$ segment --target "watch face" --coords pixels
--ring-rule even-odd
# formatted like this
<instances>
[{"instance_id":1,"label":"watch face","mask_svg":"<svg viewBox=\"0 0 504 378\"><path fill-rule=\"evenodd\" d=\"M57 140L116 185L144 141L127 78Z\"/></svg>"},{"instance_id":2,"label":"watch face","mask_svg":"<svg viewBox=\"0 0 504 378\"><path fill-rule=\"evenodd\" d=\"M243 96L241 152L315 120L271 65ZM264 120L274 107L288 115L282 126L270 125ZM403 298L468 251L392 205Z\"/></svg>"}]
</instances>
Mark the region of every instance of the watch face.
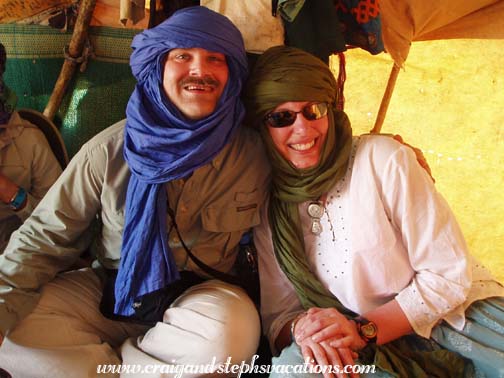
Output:
<instances>
[{"instance_id":1,"label":"watch face","mask_svg":"<svg viewBox=\"0 0 504 378\"><path fill-rule=\"evenodd\" d=\"M376 337L377 335L377 329L376 325L372 322L369 322L369 323L361 325L361 331L364 337L365 337L368 339L372 339Z\"/></svg>"}]
</instances>

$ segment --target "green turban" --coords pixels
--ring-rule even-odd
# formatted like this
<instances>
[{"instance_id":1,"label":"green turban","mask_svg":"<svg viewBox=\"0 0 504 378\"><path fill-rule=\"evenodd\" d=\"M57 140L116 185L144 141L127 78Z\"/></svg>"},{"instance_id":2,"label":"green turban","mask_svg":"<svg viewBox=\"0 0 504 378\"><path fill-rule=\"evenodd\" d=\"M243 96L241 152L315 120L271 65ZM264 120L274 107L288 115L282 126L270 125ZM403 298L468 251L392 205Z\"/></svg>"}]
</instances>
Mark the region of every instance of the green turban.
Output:
<instances>
[{"instance_id":1,"label":"green turban","mask_svg":"<svg viewBox=\"0 0 504 378\"><path fill-rule=\"evenodd\" d=\"M326 102L334 105L336 101L336 91L337 85L333 74L327 65L321 60L299 49L283 46L278 46L269 49L259 57L249 78L245 93L245 100L247 107L247 117L249 124L257 127L266 114L282 103L290 101L307 101Z\"/></svg>"}]
</instances>

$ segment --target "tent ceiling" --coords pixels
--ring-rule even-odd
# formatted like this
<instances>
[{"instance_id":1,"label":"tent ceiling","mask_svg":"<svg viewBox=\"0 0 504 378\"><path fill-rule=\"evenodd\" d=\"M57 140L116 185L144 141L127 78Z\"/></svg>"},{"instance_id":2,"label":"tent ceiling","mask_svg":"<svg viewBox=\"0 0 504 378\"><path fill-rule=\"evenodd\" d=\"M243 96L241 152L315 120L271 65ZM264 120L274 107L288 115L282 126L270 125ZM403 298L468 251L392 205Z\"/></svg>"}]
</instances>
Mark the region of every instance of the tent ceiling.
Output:
<instances>
[{"instance_id":1,"label":"tent ceiling","mask_svg":"<svg viewBox=\"0 0 504 378\"><path fill-rule=\"evenodd\" d=\"M409 53L411 42L425 40L463 38L504 39L504 0L439 0L435 1L415 0L381 0L380 4L382 17L382 29L384 43L387 51L399 66L403 65Z\"/></svg>"}]
</instances>

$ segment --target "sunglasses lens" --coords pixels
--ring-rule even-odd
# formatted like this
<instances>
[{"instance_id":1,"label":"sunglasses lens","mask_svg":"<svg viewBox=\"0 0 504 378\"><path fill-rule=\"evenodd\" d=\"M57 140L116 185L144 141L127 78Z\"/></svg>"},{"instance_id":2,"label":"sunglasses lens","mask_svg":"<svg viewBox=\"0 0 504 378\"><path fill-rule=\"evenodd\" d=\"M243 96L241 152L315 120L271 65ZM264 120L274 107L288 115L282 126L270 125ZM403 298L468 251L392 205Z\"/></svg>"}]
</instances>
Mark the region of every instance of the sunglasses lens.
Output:
<instances>
[{"instance_id":1,"label":"sunglasses lens","mask_svg":"<svg viewBox=\"0 0 504 378\"><path fill-rule=\"evenodd\" d=\"M270 127L277 128L286 127L292 125L295 121L298 113L302 113L305 118L310 121L317 120L327 115L327 103L315 103L305 106L300 112L296 112L289 110L280 111L269 113L264 119L264 124Z\"/></svg>"},{"instance_id":2,"label":"sunglasses lens","mask_svg":"<svg viewBox=\"0 0 504 378\"><path fill-rule=\"evenodd\" d=\"M303 112L304 117L308 120L317 120L323 117L327 114L327 104L325 103L314 103L316 104L311 104L303 108L302 112Z\"/></svg>"},{"instance_id":3,"label":"sunglasses lens","mask_svg":"<svg viewBox=\"0 0 504 378\"><path fill-rule=\"evenodd\" d=\"M296 113L291 111L286 110L284 111L274 112L269 114L266 118L265 122L268 126L276 128L285 127L293 124L296 118Z\"/></svg>"}]
</instances>

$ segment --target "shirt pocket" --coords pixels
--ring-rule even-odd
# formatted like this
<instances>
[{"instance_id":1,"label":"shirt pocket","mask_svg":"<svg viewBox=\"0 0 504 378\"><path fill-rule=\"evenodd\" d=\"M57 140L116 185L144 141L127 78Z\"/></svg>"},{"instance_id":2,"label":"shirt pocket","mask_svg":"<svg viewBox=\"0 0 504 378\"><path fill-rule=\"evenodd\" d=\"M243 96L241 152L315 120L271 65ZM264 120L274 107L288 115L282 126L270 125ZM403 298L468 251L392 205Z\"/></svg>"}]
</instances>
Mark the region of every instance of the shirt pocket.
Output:
<instances>
[{"instance_id":1,"label":"shirt pocket","mask_svg":"<svg viewBox=\"0 0 504 378\"><path fill-rule=\"evenodd\" d=\"M219 203L212 203L204 209L202 216L202 223L205 230L212 232L233 232L246 230L260 224L259 209L259 195L257 191L251 192L236 192L231 202L220 201Z\"/></svg>"},{"instance_id":2,"label":"shirt pocket","mask_svg":"<svg viewBox=\"0 0 504 378\"><path fill-rule=\"evenodd\" d=\"M0 173L19 186L25 188L25 190L30 191L31 189L31 180L29 166L28 168L24 166L21 156L16 149L8 154L0 154Z\"/></svg>"}]
</instances>

